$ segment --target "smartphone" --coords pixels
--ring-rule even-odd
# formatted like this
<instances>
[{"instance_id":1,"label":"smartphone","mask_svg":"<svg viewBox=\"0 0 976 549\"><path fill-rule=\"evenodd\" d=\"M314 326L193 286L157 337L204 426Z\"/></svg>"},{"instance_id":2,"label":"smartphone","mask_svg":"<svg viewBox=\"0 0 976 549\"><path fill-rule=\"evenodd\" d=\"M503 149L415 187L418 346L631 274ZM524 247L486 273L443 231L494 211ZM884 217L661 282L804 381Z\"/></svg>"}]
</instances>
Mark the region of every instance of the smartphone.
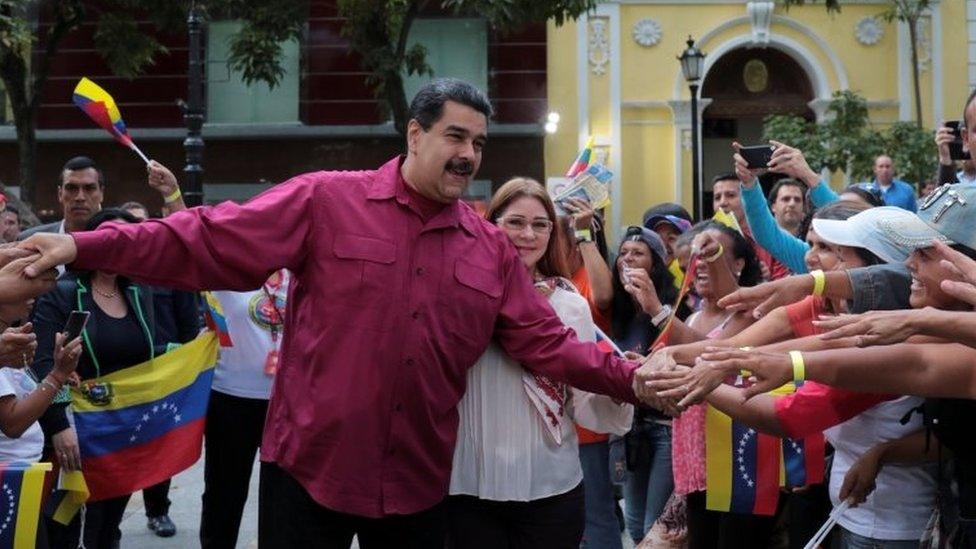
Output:
<instances>
[{"instance_id":1,"label":"smartphone","mask_svg":"<svg viewBox=\"0 0 976 549\"><path fill-rule=\"evenodd\" d=\"M951 129L955 138L953 142L949 143L950 158L953 160L965 160L970 159L969 153L963 150L962 137L961 131L963 126L962 121L955 120L953 121L947 121L945 125Z\"/></svg>"},{"instance_id":2,"label":"smartphone","mask_svg":"<svg viewBox=\"0 0 976 549\"><path fill-rule=\"evenodd\" d=\"M84 311L71 311L63 331L66 335L65 344L80 336L90 316L90 312Z\"/></svg>"},{"instance_id":3,"label":"smartphone","mask_svg":"<svg viewBox=\"0 0 976 549\"><path fill-rule=\"evenodd\" d=\"M757 145L755 146L740 147L739 154L747 161L749 169L763 169L767 168L768 164L771 159L774 149L772 145Z\"/></svg>"}]
</instances>

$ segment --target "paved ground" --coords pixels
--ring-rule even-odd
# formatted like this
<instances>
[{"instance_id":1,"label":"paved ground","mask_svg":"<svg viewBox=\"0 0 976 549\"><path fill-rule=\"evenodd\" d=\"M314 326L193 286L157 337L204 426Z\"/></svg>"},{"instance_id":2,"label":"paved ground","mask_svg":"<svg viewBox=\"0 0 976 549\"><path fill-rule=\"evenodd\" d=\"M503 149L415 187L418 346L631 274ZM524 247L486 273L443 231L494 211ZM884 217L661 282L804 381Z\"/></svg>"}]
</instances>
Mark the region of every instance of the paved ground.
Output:
<instances>
[{"instance_id":1,"label":"paved ground","mask_svg":"<svg viewBox=\"0 0 976 549\"><path fill-rule=\"evenodd\" d=\"M203 459L194 466L173 479L170 494L171 506L170 515L177 527L177 535L170 538L160 538L147 529L143 502L141 492L133 495L122 521L122 549L186 549L199 546L199 529L201 498L203 487ZM246 505L237 546L238 549L257 549L257 512L258 466L257 461L252 472L248 501ZM631 549L633 545L625 534L624 539L624 549ZM352 549L358 549L358 544L354 543Z\"/></svg>"}]
</instances>

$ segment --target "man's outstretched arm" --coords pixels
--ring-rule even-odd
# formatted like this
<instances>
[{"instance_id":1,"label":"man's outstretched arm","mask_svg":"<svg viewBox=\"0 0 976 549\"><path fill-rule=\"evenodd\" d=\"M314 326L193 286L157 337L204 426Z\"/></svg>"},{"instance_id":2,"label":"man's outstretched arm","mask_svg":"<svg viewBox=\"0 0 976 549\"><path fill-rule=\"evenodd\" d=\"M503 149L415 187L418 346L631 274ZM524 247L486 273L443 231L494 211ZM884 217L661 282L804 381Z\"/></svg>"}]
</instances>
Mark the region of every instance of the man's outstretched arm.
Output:
<instances>
[{"instance_id":1,"label":"man's outstretched arm","mask_svg":"<svg viewBox=\"0 0 976 549\"><path fill-rule=\"evenodd\" d=\"M125 275L146 283L189 290L210 289L248 290L256 288L274 271L283 267L295 270L310 246L308 237L313 221L312 197L316 186L309 184L308 176L301 176L276 186L242 205L227 202L215 207L196 208L177 213L162 220L152 220L133 225L107 224L94 231L68 235L38 234L20 243L20 247L36 250L42 256L27 269L28 276L35 276L58 264L72 264L72 268L82 270L103 270Z\"/></svg>"}]
</instances>

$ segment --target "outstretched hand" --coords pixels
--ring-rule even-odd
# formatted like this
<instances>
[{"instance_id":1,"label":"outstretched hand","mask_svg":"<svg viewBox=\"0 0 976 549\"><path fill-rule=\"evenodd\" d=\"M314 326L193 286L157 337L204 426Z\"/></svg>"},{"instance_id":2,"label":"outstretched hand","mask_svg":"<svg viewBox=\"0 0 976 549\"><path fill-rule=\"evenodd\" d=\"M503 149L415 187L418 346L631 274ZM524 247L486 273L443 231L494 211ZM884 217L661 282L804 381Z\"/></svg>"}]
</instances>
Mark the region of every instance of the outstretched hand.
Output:
<instances>
[{"instance_id":1,"label":"outstretched hand","mask_svg":"<svg viewBox=\"0 0 976 549\"><path fill-rule=\"evenodd\" d=\"M701 356L702 360L712 363L709 367L724 372L728 374L744 370L750 372L755 383L742 391L746 400L760 394L772 391L791 381L793 377L792 362L788 354L751 350L708 348Z\"/></svg>"},{"instance_id":2,"label":"outstretched hand","mask_svg":"<svg viewBox=\"0 0 976 549\"><path fill-rule=\"evenodd\" d=\"M723 297L717 302L718 306L730 311L744 311L752 309L754 318L761 318L781 306L788 305L809 296L813 289L813 278L809 275L796 275L750 287L743 287Z\"/></svg>"},{"instance_id":3,"label":"outstretched hand","mask_svg":"<svg viewBox=\"0 0 976 549\"><path fill-rule=\"evenodd\" d=\"M23 273L28 278L35 278L42 277L60 265L72 263L77 258L77 248L73 237L67 234L39 233L31 236L17 246L32 253L32 260L23 268Z\"/></svg>"},{"instance_id":4,"label":"outstretched hand","mask_svg":"<svg viewBox=\"0 0 976 549\"><path fill-rule=\"evenodd\" d=\"M934 240L933 247L935 252L942 258L940 264L952 273L959 280L942 280L941 285L942 290L951 295L972 305L976 306L976 262L965 255L953 249L944 243Z\"/></svg>"},{"instance_id":5,"label":"outstretched hand","mask_svg":"<svg viewBox=\"0 0 976 549\"><path fill-rule=\"evenodd\" d=\"M894 344L903 342L910 337L919 333L916 327L915 319L927 311L921 310L899 310L871 311L863 314L831 316L822 316L812 323L817 327L826 331L820 337L825 340L834 340L850 337L855 337L855 344L859 347Z\"/></svg>"}]
</instances>

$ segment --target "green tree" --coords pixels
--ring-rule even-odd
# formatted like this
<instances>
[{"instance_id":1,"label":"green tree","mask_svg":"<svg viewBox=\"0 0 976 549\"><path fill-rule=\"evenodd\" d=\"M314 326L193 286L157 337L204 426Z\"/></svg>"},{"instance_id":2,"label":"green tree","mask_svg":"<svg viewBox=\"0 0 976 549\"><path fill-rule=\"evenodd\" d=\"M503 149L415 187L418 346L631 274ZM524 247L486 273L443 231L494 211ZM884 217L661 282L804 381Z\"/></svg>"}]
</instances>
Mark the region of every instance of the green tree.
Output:
<instances>
[{"instance_id":1,"label":"green tree","mask_svg":"<svg viewBox=\"0 0 976 549\"><path fill-rule=\"evenodd\" d=\"M913 80L916 121L916 127L923 128L923 119L921 103L921 90L919 80L920 69L919 65L918 48L919 32L918 25L922 16L932 5L932 0L887 0L888 8L879 14L887 23L896 20L905 23L909 31L911 47L911 60ZM841 0L824 0L827 11L841 11ZM806 4L807 0L781 0L786 6ZM810 3L814 3L818 0L810 0Z\"/></svg>"},{"instance_id":2,"label":"green tree","mask_svg":"<svg viewBox=\"0 0 976 549\"><path fill-rule=\"evenodd\" d=\"M877 129L870 123L866 100L853 92L845 90L834 94L824 121L818 124L809 122L801 117L789 115L773 115L764 119L764 137L792 145L801 149L813 169L819 171L825 169L830 173L843 172L852 180L870 180L873 176L873 162L878 155L887 154L892 158L898 175L915 184L930 179L935 173L937 155L931 133L910 122L899 122L884 130Z\"/></svg>"},{"instance_id":3,"label":"green tree","mask_svg":"<svg viewBox=\"0 0 976 549\"><path fill-rule=\"evenodd\" d=\"M64 40L80 29L83 23L95 23L94 46L115 75L133 78L152 65L157 55L169 53L155 37L160 33L183 33L191 1L183 0L0 0L0 77L10 102L18 142L19 180L23 201L29 204L35 199L36 125L42 89L47 80L51 64ZM262 81L274 87L284 74L280 64L281 42L299 36L307 17L307 2L302 0L203 0L195 3L212 16L241 19L244 25L231 39L230 68L240 72L247 83ZM147 33L137 27L136 20L149 19L157 33ZM42 15L52 25L43 27L36 25Z\"/></svg>"},{"instance_id":4,"label":"green tree","mask_svg":"<svg viewBox=\"0 0 976 549\"><path fill-rule=\"evenodd\" d=\"M434 74L426 61L426 49L419 43L407 49L408 36L413 22L423 10L438 3L429 0L338 0L339 14L346 19L342 32L349 41L353 50L360 55L363 67L371 73L368 82L376 97L384 102L392 115L395 128L402 135L406 131L408 108L403 79L403 75ZM558 26L568 19L575 19L596 6L596 0L440 0L439 5L457 15L483 16L492 27L503 32L515 29L528 23L553 19Z\"/></svg>"}]
</instances>

